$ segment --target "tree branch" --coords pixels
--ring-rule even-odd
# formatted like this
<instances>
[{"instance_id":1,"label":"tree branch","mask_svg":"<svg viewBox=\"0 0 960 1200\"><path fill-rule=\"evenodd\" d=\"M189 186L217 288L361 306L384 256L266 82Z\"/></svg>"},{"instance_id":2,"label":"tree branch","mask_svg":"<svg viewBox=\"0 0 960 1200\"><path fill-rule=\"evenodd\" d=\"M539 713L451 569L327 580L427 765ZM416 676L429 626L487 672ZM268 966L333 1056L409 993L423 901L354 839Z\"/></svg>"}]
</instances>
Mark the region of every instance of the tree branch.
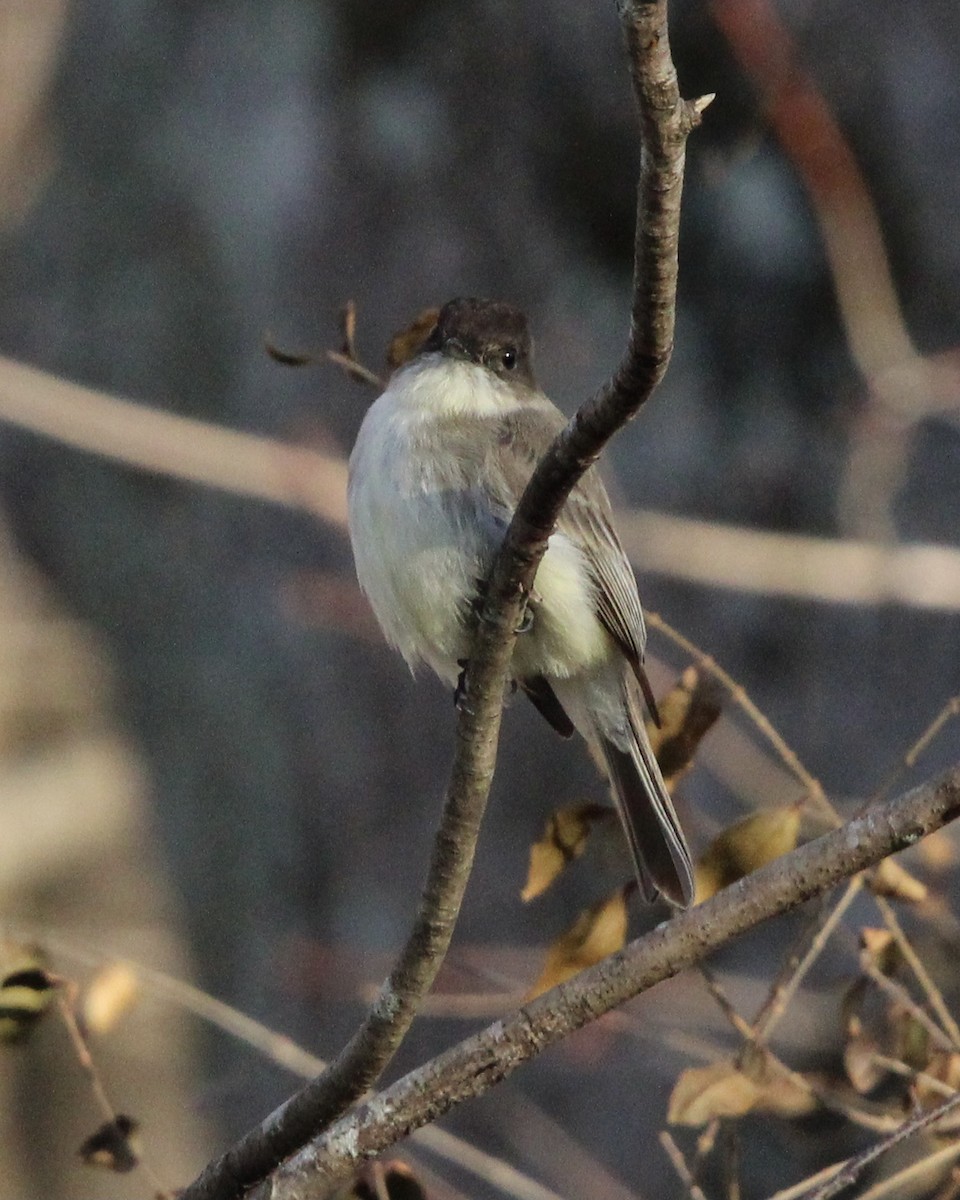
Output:
<instances>
[{"instance_id":1,"label":"tree branch","mask_svg":"<svg viewBox=\"0 0 960 1200\"><path fill-rule=\"evenodd\" d=\"M247 1200L318 1200L336 1183L353 1175L360 1163L466 1100L484 1093L543 1050L620 1004L706 957L709 953L764 920L777 916L909 845L960 815L960 769L959 765L937 779L884 804L757 871L696 908L676 915L614 956L556 988L408 1074L336 1123L319 1139L282 1165L267 1184L255 1190Z\"/></svg>"},{"instance_id":2,"label":"tree branch","mask_svg":"<svg viewBox=\"0 0 960 1200\"><path fill-rule=\"evenodd\" d=\"M680 97L667 39L666 0L621 0L620 6L643 137L631 330L627 351L611 381L577 414L540 464L524 494L498 556L472 649L465 701L457 724L455 760L420 907L411 933L395 967L359 1030L326 1072L309 1083L218 1160L182 1193L182 1200L232 1200L334 1120L375 1082L401 1043L446 954L471 869L474 851L495 767L503 698L524 596L531 590L537 567L567 495L615 431L636 413L664 374L673 347L679 213L686 136L699 121L703 103L687 104Z\"/></svg>"}]
</instances>

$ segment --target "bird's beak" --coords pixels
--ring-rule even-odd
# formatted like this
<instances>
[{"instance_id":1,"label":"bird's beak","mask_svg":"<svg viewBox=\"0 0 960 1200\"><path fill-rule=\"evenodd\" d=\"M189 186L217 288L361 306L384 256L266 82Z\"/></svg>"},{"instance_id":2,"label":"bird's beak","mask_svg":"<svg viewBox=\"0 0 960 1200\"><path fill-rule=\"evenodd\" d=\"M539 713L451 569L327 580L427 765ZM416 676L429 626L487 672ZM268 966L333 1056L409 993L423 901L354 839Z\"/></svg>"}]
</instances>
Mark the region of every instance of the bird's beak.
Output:
<instances>
[{"instance_id":1,"label":"bird's beak","mask_svg":"<svg viewBox=\"0 0 960 1200\"><path fill-rule=\"evenodd\" d=\"M446 340L444 344L444 352L449 356L464 361L472 361L472 357L467 348L457 337L451 337Z\"/></svg>"}]
</instances>

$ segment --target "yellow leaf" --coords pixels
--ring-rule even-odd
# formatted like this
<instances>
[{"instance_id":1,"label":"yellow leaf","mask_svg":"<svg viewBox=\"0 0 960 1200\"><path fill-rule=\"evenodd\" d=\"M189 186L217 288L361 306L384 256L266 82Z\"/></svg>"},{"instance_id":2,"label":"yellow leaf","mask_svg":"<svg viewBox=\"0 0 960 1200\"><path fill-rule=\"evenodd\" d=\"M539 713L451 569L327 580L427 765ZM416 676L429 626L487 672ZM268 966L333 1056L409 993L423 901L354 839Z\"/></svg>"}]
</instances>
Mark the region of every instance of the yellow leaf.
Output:
<instances>
[{"instance_id":1,"label":"yellow leaf","mask_svg":"<svg viewBox=\"0 0 960 1200\"><path fill-rule=\"evenodd\" d=\"M789 1119L793 1119L810 1114L819 1107L819 1102L813 1091L791 1076L774 1070L770 1072L770 1077L759 1086L758 1095L752 1110Z\"/></svg>"},{"instance_id":2,"label":"yellow leaf","mask_svg":"<svg viewBox=\"0 0 960 1200\"><path fill-rule=\"evenodd\" d=\"M865 1032L858 1018L852 1018L849 1024L848 1037L843 1054L844 1069L851 1084L857 1092L864 1095L872 1091L886 1075L886 1070L878 1065L875 1058L878 1048L876 1041Z\"/></svg>"},{"instance_id":3,"label":"yellow leaf","mask_svg":"<svg viewBox=\"0 0 960 1200\"><path fill-rule=\"evenodd\" d=\"M549 949L543 971L526 998L531 999L621 949L625 943L628 923L626 894L636 886L631 883L581 913L571 928L561 935Z\"/></svg>"},{"instance_id":4,"label":"yellow leaf","mask_svg":"<svg viewBox=\"0 0 960 1200\"><path fill-rule=\"evenodd\" d=\"M800 807L795 804L761 811L736 823L725 830L712 842L698 862L696 868L696 899L698 903L712 896L715 892L794 849L798 840L800 824Z\"/></svg>"},{"instance_id":5,"label":"yellow leaf","mask_svg":"<svg viewBox=\"0 0 960 1200\"><path fill-rule=\"evenodd\" d=\"M585 804L556 810L548 819L542 839L531 847L527 881L521 893L522 900L526 902L543 893L548 888L567 865L583 853L593 824L612 815L611 808L594 804Z\"/></svg>"},{"instance_id":6,"label":"yellow leaf","mask_svg":"<svg viewBox=\"0 0 960 1200\"><path fill-rule=\"evenodd\" d=\"M732 1060L723 1060L704 1067L689 1068L681 1073L670 1097L667 1119L670 1124L694 1127L702 1126L716 1118L739 1117L752 1110L759 1097L759 1086L738 1068Z\"/></svg>"},{"instance_id":7,"label":"yellow leaf","mask_svg":"<svg viewBox=\"0 0 960 1200\"><path fill-rule=\"evenodd\" d=\"M699 744L720 715L722 689L716 680L691 666L684 671L677 683L658 703L660 722L659 729L649 720L647 724L652 745L669 791L673 793L676 783L689 768Z\"/></svg>"},{"instance_id":8,"label":"yellow leaf","mask_svg":"<svg viewBox=\"0 0 960 1200\"><path fill-rule=\"evenodd\" d=\"M133 1007L139 996L139 982L130 967L123 963L115 963L105 967L97 973L87 988L83 1002L83 1014L86 1025L93 1033L102 1034L108 1032Z\"/></svg>"}]
</instances>

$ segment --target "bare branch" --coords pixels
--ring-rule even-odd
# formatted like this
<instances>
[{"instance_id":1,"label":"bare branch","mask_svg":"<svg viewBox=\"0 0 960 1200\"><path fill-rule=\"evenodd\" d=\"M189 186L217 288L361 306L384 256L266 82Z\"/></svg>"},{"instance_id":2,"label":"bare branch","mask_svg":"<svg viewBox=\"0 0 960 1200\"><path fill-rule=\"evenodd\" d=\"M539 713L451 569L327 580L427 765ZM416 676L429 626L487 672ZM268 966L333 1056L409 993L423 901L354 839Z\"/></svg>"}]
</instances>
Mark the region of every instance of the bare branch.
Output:
<instances>
[{"instance_id":1,"label":"bare branch","mask_svg":"<svg viewBox=\"0 0 960 1200\"><path fill-rule=\"evenodd\" d=\"M269 1185L254 1190L248 1200L306 1200L323 1196L332 1184L353 1174L359 1164L467 1099L482 1094L549 1046L628 999L697 962L744 931L823 892L960 815L960 765L939 778L890 801L757 871L698 907L679 914L615 955L464 1041L403 1078L344 1117L316 1141L289 1160L272 1176Z\"/></svg>"},{"instance_id":2,"label":"bare branch","mask_svg":"<svg viewBox=\"0 0 960 1200\"><path fill-rule=\"evenodd\" d=\"M849 1160L828 1180L803 1193L797 1200L826 1200L838 1194L857 1180L868 1165L907 1139L928 1128L960 1106L960 1092L947 1099L944 1103L905 1122L893 1133Z\"/></svg>"},{"instance_id":3,"label":"bare branch","mask_svg":"<svg viewBox=\"0 0 960 1200\"><path fill-rule=\"evenodd\" d=\"M680 201L686 136L699 123L702 106L681 101L667 39L666 0L630 0L620 5L642 133L643 149L639 189L633 310L628 348L612 380L573 419L540 464L524 493L495 564L470 658L466 697L458 719L455 759L421 904L407 944L360 1029L327 1071L298 1092L202 1174L183 1194L183 1200L225 1200L238 1194L325 1127L371 1086L394 1055L445 956L471 869L476 842L495 767L503 696L524 596L530 589L547 541L568 494L610 438L646 401L667 367L673 344Z\"/></svg>"}]
</instances>

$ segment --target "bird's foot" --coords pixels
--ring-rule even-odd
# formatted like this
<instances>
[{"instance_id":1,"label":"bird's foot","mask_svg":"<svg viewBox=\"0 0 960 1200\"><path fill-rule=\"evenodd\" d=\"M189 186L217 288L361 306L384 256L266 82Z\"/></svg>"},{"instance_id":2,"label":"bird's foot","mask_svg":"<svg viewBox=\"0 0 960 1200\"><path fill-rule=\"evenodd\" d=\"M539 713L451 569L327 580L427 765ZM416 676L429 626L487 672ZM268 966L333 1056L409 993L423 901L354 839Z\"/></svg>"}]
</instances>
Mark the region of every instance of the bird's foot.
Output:
<instances>
[{"instance_id":1,"label":"bird's foot","mask_svg":"<svg viewBox=\"0 0 960 1200\"><path fill-rule=\"evenodd\" d=\"M457 664L460 668L454 692L454 706L459 711L465 707L467 673L469 662L466 658L457 660Z\"/></svg>"}]
</instances>

